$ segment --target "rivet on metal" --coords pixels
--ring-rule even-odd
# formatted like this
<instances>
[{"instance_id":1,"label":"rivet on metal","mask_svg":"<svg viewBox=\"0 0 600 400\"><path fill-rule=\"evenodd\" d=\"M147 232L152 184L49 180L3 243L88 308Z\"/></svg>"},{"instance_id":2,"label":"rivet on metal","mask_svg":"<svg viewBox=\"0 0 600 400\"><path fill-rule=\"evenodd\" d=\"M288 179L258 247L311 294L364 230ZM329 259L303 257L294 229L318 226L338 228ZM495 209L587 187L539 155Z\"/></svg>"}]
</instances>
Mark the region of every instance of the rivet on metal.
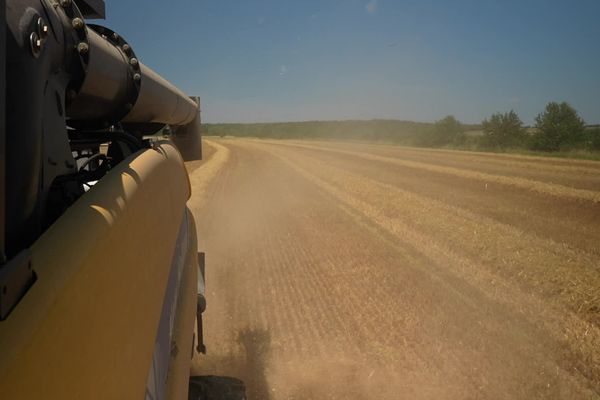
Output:
<instances>
[{"instance_id":1,"label":"rivet on metal","mask_svg":"<svg viewBox=\"0 0 600 400\"><path fill-rule=\"evenodd\" d=\"M80 18L74 18L72 21L72 25L74 29L80 29L84 27L85 26L84 21Z\"/></svg>"},{"instance_id":2,"label":"rivet on metal","mask_svg":"<svg viewBox=\"0 0 600 400\"><path fill-rule=\"evenodd\" d=\"M125 53L129 53L131 50L131 49L130 45L126 44L125 43L122 47L122 49Z\"/></svg>"},{"instance_id":3,"label":"rivet on metal","mask_svg":"<svg viewBox=\"0 0 600 400\"><path fill-rule=\"evenodd\" d=\"M132 58L130 61L130 65L134 66L134 67L138 65L139 64L139 60L138 62L137 58Z\"/></svg>"},{"instance_id":4,"label":"rivet on metal","mask_svg":"<svg viewBox=\"0 0 600 400\"><path fill-rule=\"evenodd\" d=\"M135 81L140 81L141 79L141 75L139 73L135 73L133 77Z\"/></svg>"},{"instance_id":5,"label":"rivet on metal","mask_svg":"<svg viewBox=\"0 0 600 400\"><path fill-rule=\"evenodd\" d=\"M89 46L88 44L84 42L80 42L77 46L77 51L81 54L85 54L89 52Z\"/></svg>"},{"instance_id":6,"label":"rivet on metal","mask_svg":"<svg viewBox=\"0 0 600 400\"><path fill-rule=\"evenodd\" d=\"M60 0L60 5L63 7L68 7L72 4L72 0Z\"/></svg>"}]
</instances>

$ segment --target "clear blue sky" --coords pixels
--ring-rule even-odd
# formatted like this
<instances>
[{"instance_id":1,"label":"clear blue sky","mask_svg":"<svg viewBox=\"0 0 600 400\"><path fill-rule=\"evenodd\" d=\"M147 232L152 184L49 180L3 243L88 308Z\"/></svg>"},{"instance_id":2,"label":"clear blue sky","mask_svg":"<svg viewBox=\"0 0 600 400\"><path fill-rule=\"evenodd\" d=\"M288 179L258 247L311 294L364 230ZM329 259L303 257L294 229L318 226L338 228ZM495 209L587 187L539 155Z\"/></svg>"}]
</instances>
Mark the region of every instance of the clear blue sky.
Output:
<instances>
[{"instance_id":1,"label":"clear blue sky","mask_svg":"<svg viewBox=\"0 0 600 400\"><path fill-rule=\"evenodd\" d=\"M477 122L494 112L515 109L528 125L549 101L569 101L588 123L600 123L600 0L594 0L445 0L261 0L257 1L197 0L165 1L107 0L108 19L105 24L121 33L131 42L142 61L191 94L200 95L203 100L204 120L210 122L233 122L389 118L431 122L451 113L464 122Z\"/></svg>"}]
</instances>

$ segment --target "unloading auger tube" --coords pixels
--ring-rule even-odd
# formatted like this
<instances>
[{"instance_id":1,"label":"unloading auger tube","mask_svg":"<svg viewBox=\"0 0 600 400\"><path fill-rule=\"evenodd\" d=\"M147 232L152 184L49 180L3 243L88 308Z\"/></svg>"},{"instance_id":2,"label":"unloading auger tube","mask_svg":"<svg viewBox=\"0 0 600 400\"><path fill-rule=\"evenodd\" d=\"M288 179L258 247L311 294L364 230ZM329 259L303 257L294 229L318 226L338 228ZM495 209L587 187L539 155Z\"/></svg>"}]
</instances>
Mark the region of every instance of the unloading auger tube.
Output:
<instances>
[{"instance_id":1,"label":"unloading auger tube","mask_svg":"<svg viewBox=\"0 0 600 400\"><path fill-rule=\"evenodd\" d=\"M199 105L169 82L138 60L131 46L118 34L107 28L96 25L89 25L85 27L89 50L89 61L86 67L83 85L77 94L73 93L73 100L67 108L67 115L72 125L95 127L107 127L119 122L144 124L153 123L181 126L188 124L196 117ZM85 50L87 44L80 42L79 46Z\"/></svg>"},{"instance_id":2,"label":"unloading auger tube","mask_svg":"<svg viewBox=\"0 0 600 400\"><path fill-rule=\"evenodd\" d=\"M5 169L1 171L0 186L6 198L0 209L5 218L4 238L0 249L1 259L9 259L31 244L78 198L110 169L136 151L151 146L146 137L168 126L167 132L173 133L175 144L185 142L185 160L196 159L201 152L199 137L200 115L199 99L189 97L140 61L132 45L116 32L104 27L85 23L87 18L104 19L104 0L6 0L5 16L2 20L2 53L6 55L6 73L2 83L6 84L6 119L0 143L5 144Z\"/></svg>"}]
</instances>

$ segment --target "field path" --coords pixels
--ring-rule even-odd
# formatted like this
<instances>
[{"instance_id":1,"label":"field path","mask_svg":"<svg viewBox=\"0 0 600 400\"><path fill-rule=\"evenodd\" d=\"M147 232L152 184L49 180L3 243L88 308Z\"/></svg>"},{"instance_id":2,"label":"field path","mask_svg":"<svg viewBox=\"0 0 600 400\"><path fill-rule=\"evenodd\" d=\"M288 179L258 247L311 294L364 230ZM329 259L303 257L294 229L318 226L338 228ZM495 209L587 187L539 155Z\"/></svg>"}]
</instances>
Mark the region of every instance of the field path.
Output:
<instances>
[{"instance_id":1,"label":"field path","mask_svg":"<svg viewBox=\"0 0 600 400\"><path fill-rule=\"evenodd\" d=\"M212 139L207 142L206 161L189 165L194 196L189 203L197 219L200 249L207 253L207 283L208 305L205 320L208 355L194 359L194 373L236 376L246 381L251 399L600 399L600 163L591 162L329 142Z\"/></svg>"}]
</instances>

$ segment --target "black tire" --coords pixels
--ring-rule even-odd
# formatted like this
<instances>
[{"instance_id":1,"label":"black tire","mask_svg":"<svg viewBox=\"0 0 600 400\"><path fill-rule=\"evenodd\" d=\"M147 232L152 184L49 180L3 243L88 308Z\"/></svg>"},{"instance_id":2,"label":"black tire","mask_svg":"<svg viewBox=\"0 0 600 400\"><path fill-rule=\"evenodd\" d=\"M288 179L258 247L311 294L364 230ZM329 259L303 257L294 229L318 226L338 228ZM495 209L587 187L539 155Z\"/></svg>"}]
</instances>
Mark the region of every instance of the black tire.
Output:
<instances>
[{"instance_id":1,"label":"black tire","mask_svg":"<svg viewBox=\"0 0 600 400\"><path fill-rule=\"evenodd\" d=\"M188 400L246 400L245 385L241 380L231 377L209 376L196 376L190 378L189 385L189 391Z\"/></svg>"}]
</instances>

